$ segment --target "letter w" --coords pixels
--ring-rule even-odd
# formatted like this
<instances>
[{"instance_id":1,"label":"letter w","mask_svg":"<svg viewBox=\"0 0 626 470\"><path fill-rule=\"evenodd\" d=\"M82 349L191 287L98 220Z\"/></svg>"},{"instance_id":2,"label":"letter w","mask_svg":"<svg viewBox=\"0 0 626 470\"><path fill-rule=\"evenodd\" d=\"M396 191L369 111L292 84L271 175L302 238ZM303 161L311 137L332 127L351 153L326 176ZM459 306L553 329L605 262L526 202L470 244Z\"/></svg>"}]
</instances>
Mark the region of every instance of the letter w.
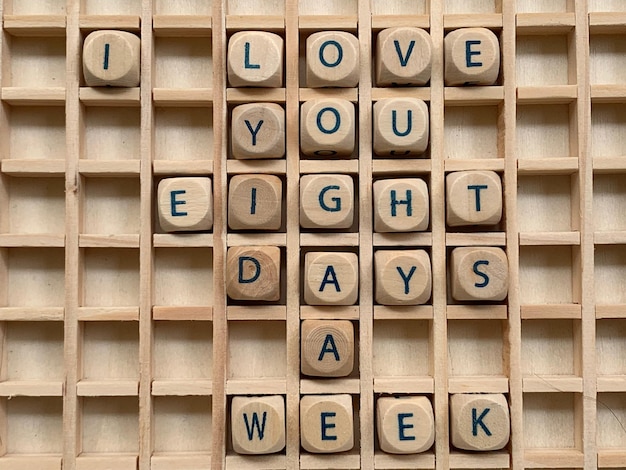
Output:
<instances>
[{"instance_id":1,"label":"letter w","mask_svg":"<svg viewBox=\"0 0 626 470\"><path fill-rule=\"evenodd\" d=\"M248 416L245 412L243 415L244 420L249 441L253 440L254 429L256 426L259 440L263 440L267 414L268 413L264 411L262 415L262 422L263 423L259 424L259 418L257 413L255 411L252 415L252 424L251 426L248 420Z\"/></svg>"}]
</instances>

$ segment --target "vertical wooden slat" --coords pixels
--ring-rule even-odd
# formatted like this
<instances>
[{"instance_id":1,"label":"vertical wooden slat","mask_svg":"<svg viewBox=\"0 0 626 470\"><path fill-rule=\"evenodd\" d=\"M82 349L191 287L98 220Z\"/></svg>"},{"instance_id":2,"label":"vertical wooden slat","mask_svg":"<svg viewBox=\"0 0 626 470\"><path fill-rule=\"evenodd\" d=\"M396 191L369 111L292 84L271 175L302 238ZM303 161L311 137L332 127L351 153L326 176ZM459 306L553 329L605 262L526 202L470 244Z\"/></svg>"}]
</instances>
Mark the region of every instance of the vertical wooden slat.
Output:
<instances>
[{"instance_id":1,"label":"vertical wooden slat","mask_svg":"<svg viewBox=\"0 0 626 470\"><path fill-rule=\"evenodd\" d=\"M225 464L226 430L226 372L228 353L228 327L226 316L225 264L226 254L226 187L227 183L226 172L227 140L226 69L226 38L225 17L227 0L215 0L213 6L212 32L213 56L213 86L214 94L213 105L214 151L213 155L214 161L214 223L213 227L214 239L214 275L213 352L213 403L212 407L213 433L212 468L216 470L224 468Z\"/></svg>"},{"instance_id":2,"label":"vertical wooden slat","mask_svg":"<svg viewBox=\"0 0 626 470\"><path fill-rule=\"evenodd\" d=\"M66 380L64 390L64 441L63 464L64 470L74 470L76 466L76 458L80 451L80 427L81 413L76 391L79 371L80 343L77 317L82 285L80 270L81 263L78 245L81 183L78 171L82 133L79 96L81 34L79 28L79 18L80 4L79 0L67 0L66 53L66 164L65 184L66 190L65 250L65 286L64 359Z\"/></svg>"},{"instance_id":3,"label":"vertical wooden slat","mask_svg":"<svg viewBox=\"0 0 626 470\"><path fill-rule=\"evenodd\" d=\"M7 113L7 107L4 103L0 103L0 165L2 160L8 157L9 147L9 135L10 131ZM9 198L6 178L0 173L0 233L8 232L9 226L8 218L4 215L8 213ZM0 306L6 306L8 299L8 280L7 249L0 249ZM0 402L0 456L4 456L7 451L7 400L3 398ZM6 322L0 322L0 381L6 380L6 355ZM5 34L3 30L0 34L0 86L4 85L4 79L6 63L6 56L8 52L5 42ZM0 18L3 18L5 11L4 2L0 2Z\"/></svg>"},{"instance_id":4,"label":"vertical wooden slat","mask_svg":"<svg viewBox=\"0 0 626 470\"><path fill-rule=\"evenodd\" d=\"M583 418L582 441L582 449L584 453L584 469L595 470L597 467L596 420L597 407L596 332L594 280L594 238L593 215L593 169L590 144L591 120L591 101L590 97L588 0L577 0L575 4L576 24L575 28L576 72L578 92L577 109L577 127L574 129L578 136L579 180L579 193L581 221L580 225L581 237L581 256L580 271L582 314L582 369L583 385L582 408Z\"/></svg>"},{"instance_id":5,"label":"vertical wooden slat","mask_svg":"<svg viewBox=\"0 0 626 470\"><path fill-rule=\"evenodd\" d=\"M285 11L285 46L286 65L285 69L286 105L286 192L287 215L286 266L287 279L286 286L286 302L287 314L286 323L287 345L286 448L287 468L299 469L300 438L299 434L300 366L300 326L299 315L300 293L300 235L299 218L293 215L299 214L299 78L299 60L298 0L286 0Z\"/></svg>"},{"instance_id":6,"label":"vertical wooden slat","mask_svg":"<svg viewBox=\"0 0 626 470\"><path fill-rule=\"evenodd\" d=\"M511 464L514 469L523 468L524 454L523 419L523 401L521 367L521 325L519 279L519 232L517 216L517 167L516 144L516 35L515 0L503 0L502 6L503 22L503 31L501 40L502 70L504 93L504 131L503 148L505 161L504 181L504 197L506 225L506 249L509 266L508 315L507 339L509 348L509 398L511 417Z\"/></svg>"},{"instance_id":7,"label":"vertical wooden slat","mask_svg":"<svg viewBox=\"0 0 626 470\"><path fill-rule=\"evenodd\" d=\"M153 144L152 139L154 122L152 100L152 72L154 64L152 18L152 0L142 0L141 25L141 129L140 208L140 279L139 350L140 372L139 395L139 470L150 470L153 441L152 415L153 407L151 396L152 370L152 354L153 334L151 317L152 301L153 252L152 245L152 166Z\"/></svg>"},{"instance_id":8,"label":"vertical wooden slat","mask_svg":"<svg viewBox=\"0 0 626 470\"><path fill-rule=\"evenodd\" d=\"M434 387L435 437L436 468L440 470L449 469L448 389L448 357L446 307L446 270L445 203L444 144L444 93L443 40L444 36L443 21L444 2L430 1L430 32L433 43L433 58L431 78L430 120L431 124L430 134L431 158L431 217L432 232L433 310L434 315L432 330Z\"/></svg>"},{"instance_id":9,"label":"vertical wooden slat","mask_svg":"<svg viewBox=\"0 0 626 470\"><path fill-rule=\"evenodd\" d=\"M373 256L372 185L372 101L371 94L372 82L371 63L372 59L371 50L371 13L370 0L358 0L358 34L360 49L359 108L359 126L358 130L359 142L358 150L359 160L359 252L360 285L359 300L360 307L359 334L360 408L359 412L360 424L361 469L374 469L374 412L372 352L373 344Z\"/></svg>"}]
</instances>

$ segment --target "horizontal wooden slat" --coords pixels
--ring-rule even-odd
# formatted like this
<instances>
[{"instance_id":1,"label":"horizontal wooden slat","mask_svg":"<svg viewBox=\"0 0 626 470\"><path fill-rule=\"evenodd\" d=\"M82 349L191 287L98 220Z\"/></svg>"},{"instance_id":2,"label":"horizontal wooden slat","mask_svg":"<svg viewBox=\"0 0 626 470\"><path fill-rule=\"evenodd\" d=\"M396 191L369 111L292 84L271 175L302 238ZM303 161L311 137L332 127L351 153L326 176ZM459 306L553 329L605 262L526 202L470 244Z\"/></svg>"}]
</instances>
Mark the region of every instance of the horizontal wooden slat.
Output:
<instances>
[{"instance_id":1,"label":"horizontal wooden slat","mask_svg":"<svg viewBox=\"0 0 626 470\"><path fill-rule=\"evenodd\" d=\"M300 382L300 390L302 394L339 394L343 393L352 394L358 394L360 390L360 386L359 379L347 378L338 378L331 380L317 379L302 379Z\"/></svg>"},{"instance_id":2,"label":"horizontal wooden slat","mask_svg":"<svg viewBox=\"0 0 626 470\"><path fill-rule=\"evenodd\" d=\"M302 453L300 459L300 470L324 470L328 469L341 470L357 470L361 468L360 459L359 454L348 453L338 454L308 454Z\"/></svg>"},{"instance_id":3,"label":"horizontal wooden slat","mask_svg":"<svg viewBox=\"0 0 626 470\"><path fill-rule=\"evenodd\" d=\"M3 22L5 31L14 36L39 37L61 37L65 36L66 22L66 15L4 15Z\"/></svg>"},{"instance_id":4,"label":"horizontal wooden slat","mask_svg":"<svg viewBox=\"0 0 626 470\"><path fill-rule=\"evenodd\" d=\"M229 103L240 104L255 102L270 102L283 103L285 100L285 88L227 88L226 93L227 99Z\"/></svg>"},{"instance_id":5,"label":"horizontal wooden slat","mask_svg":"<svg viewBox=\"0 0 626 470\"><path fill-rule=\"evenodd\" d=\"M339 29L342 30L354 31L357 27L357 17L349 15L301 15L299 18L299 28L303 30L313 30L318 31Z\"/></svg>"},{"instance_id":6,"label":"horizontal wooden slat","mask_svg":"<svg viewBox=\"0 0 626 470\"><path fill-rule=\"evenodd\" d=\"M155 160L152 162L153 168L154 175L192 175L207 176L213 174L213 160Z\"/></svg>"},{"instance_id":7,"label":"horizontal wooden slat","mask_svg":"<svg viewBox=\"0 0 626 470\"><path fill-rule=\"evenodd\" d=\"M286 246L286 233L231 233L227 235L227 246L247 246L251 245L274 246Z\"/></svg>"},{"instance_id":8,"label":"horizontal wooden slat","mask_svg":"<svg viewBox=\"0 0 626 470\"><path fill-rule=\"evenodd\" d=\"M430 94L431 92L429 87L383 87L379 88L372 88L372 101L375 102L383 99L398 98L405 98L408 96L422 100L426 102L430 101Z\"/></svg>"},{"instance_id":9,"label":"horizontal wooden slat","mask_svg":"<svg viewBox=\"0 0 626 470\"><path fill-rule=\"evenodd\" d=\"M529 159L522 159L518 160L518 171L520 175L568 175L577 172L579 168L579 162L577 158L563 157L561 158Z\"/></svg>"},{"instance_id":10,"label":"horizontal wooden slat","mask_svg":"<svg viewBox=\"0 0 626 470\"><path fill-rule=\"evenodd\" d=\"M101 397L124 396L134 396L138 395L139 385L138 380L95 380L91 379L87 380L83 379L78 382L76 386L76 391L78 396L89 397Z\"/></svg>"},{"instance_id":11,"label":"horizontal wooden slat","mask_svg":"<svg viewBox=\"0 0 626 470\"><path fill-rule=\"evenodd\" d=\"M251 174L258 173L269 174L284 175L286 172L286 162L284 159L260 160L239 160L229 159L227 162L227 172L230 174Z\"/></svg>"},{"instance_id":12,"label":"horizontal wooden slat","mask_svg":"<svg viewBox=\"0 0 626 470\"><path fill-rule=\"evenodd\" d=\"M79 98L81 102L88 106L105 106L109 107L124 106L140 106L140 88L94 87L82 87L79 92Z\"/></svg>"},{"instance_id":13,"label":"horizontal wooden slat","mask_svg":"<svg viewBox=\"0 0 626 470\"><path fill-rule=\"evenodd\" d=\"M432 305L402 306L396 306L374 305L374 320L429 320L433 319L433 309Z\"/></svg>"},{"instance_id":14,"label":"horizontal wooden slat","mask_svg":"<svg viewBox=\"0 0 626 470\"><path fill-rule=\"evenodd\" d=\"M0 307L0 321L64 321L64 307Z\"/></svg>"},{"instance_id":15,"label":"horizontal wooden slat","mask_svg":"<svg viewBox=\"0 0 626 470\"><path fill-rule=\"evenodd\" d=\"M152 385L152 396L210 396L212 393L212 382L210 379L180 380L153 380Z\"/></svg>"},{"instance_id":16,"label":"horizontal wooden slat","mask_svg":"<svg viewBox=\"0 0 626 470\"><path fill-rule=\"evenodd\" d=\"M134 176L139 176L141 163L137 158L136 160L113 160L109 161L89 160L80 160L78 165L80 173L87 176L113 177Z\"/></svg>"},{"instance_id":17,"label":"horizontal wooden slat","mask_svg":"<svg viewBox=\"0 0 626 470\"><path fill-rule=\"evenodd\" d=\"M504 171L504 158L492 158L488 159L478 158L472 158L470 159L448 159L444 160L444 168L446 172L457 171L463 171L478 170L487 171L485 170L500 172Z\"/></svg>"},{"instance_id":18,"label":"horizontal wooden slat","mask_svg":"<svg viewBox=\"0 0 626 470\"><path fill-rule=\"evenodd\" d=\"M500 376L458 376L448 378L448 393L508 393L509 389L509 381L508 377Z\"/></svg>"},{"instance_id":19,"label":"horizontal wooden slat","mask_svg":"<svg viewBox=\"0 0 626 470\"><path fill-rule=\"evenodd\" d=\"M233 454L226 454L226 468L246 470L256 470L261 468L270 469L284 469L288 468L286 464L287 460L285 455L278 454L270 455L255 455L255 457Z\"/></svg>"},{"instance_id":20,"label":"horizontal wooden slat","mask_svg":"<svg viewBox=\"0 0 626 470\"><path fill-rule=\"evenodd\" d=\"M477 86L475 87L446 87L444 91L444 98L446 106L472 106L495 105L501 103L504 98L504 88L501 86Z\"/></svg>"},{"instance_id":21,"label":"horizontal wooden slat","mask_svg":"<svg viewBox=\"0 0 626 470\"><path fill-rule=\"evenodd\" d=\"M128 307L78 307L77 317L79 321L139 321L139 308L130 306Z\"/></svg>"},{"instance_id":22,"label":"horizontal wooden slat","mask_svg":"<svg viewBox=\"0 0 626 470\"><path fill-rule=\"evenodd\" d=\"M153 88L153 99L155 106L166 107L208 107L213 105L214 90L210 88L160 88Z\"/></svg>"},{"instance_id":23,"label":"horizontal wooden slat","mask_svg":"<svg viewBox=\"0 0 626 470\"><path fill-rule=\"evenodd\" d=\"M36 397L62 397L63 393L64 385L62 381L44 381L40 380L34 381L18 381L13 380L9 381L0 382L0 396L7 397L23 396Z\"/></svg>"},{"instance_id":24,"label":"horizontal wooden slat","mask_svg":"<svg viewBox=\"0 0 626 470\"><path fill-rule=\"evenodd\" d=\"M287 314L287 308L283 305L253 305L249 306L227 306L227 319L232 321L241 320L277 320L282 321L286 320Z\"/></svg>"},{"instance_id":25,"label":"horizontal wooden slat","mask_svg":"<svg viewBox=\"0 0 626 470\"><path fill-rule=\"evenodd\" d=\"M446 311L448 320L483 320L487 319L498 320L506 320L508 317L506 305L448 305Z\"/></svg>"},{"instance_id":26,"label":"horizontal wooden slat","mask_svg":"<svg viewBox=\"0 0 626 470\"><path fill-rule=\"evenodd\" d=\"M139 248L139 234L122 234L116 235L94 234L81 234L79 237L79 247L84 248L109 248L113 247L120 248Z\"/></svg>"},{"instance_id":27,"label":"horizontal wooden slat","mask_svg":"<svg viewBox=\"0 0 626 470\"><path fill-rule=\"evenodd\" d=\"M519 104L566 104L575 101L577 98L578 89L576 85L558 85L553 86L525 86L517 88L517 99Z\"/></svg>"},{"instance_id":28,"label":"horizontal wooden slat","mask_svg":"<svg viewBox=\"0 0 626 470\"><path fill-rule=\"evenodd\" d=\"M0 470L61 470L62 466L62 455L58 454L5 454L0 459Z\"/></svg>"},{"instance_id":29,"label":"horizontal wooden slat","mask_svg":"<svg viewBox=\"0 0 626 470\"><path fill-rule=\"evenodd\" d=\"M190 37L203 37L210 36L212 27L212 17L204 15L153 15L153 27L155 36Z\"/></svg>"},{"instance_id":30,"label":"horizontal wooden slat","mask_svg":"<svg viewBox=\"0 0 626 470\"><path fill-rule=\"evenodd\" d=\"M135 15L79 15L79 27L83 30L88 31L106 29L115 29L139 32L141 20L139 16Z\"/></svg>"},{"instance_id":31,"label":"horizontal wooden slat","mask_svg":"<svg viewBox=\"0 0 626 470\"><path fill-rule=\"evenodd\" d=\"M510 455L504 451L500 451L484 453L475 453L477 454L456 452L452 451L450 455L450 469L473 469L480 468L481 470L494 469L505 469L509 468L510 462Z\"/></svg>"},{"instance_id":32,"label":"horizontal wooden slat","mask_svg":"<svg viewBox=\"0 0 626 470\"><path fill-rule=\"evenodd\" d=\"M301 319L326 319L357 320L359 317L359 310L358 306L316 306L302 305L300 308L300 315Z\"/></svg>"},{"instance_id":33,"label":"horizontal wooden slat","mask_svg":"<svg viewBox=\"0 0 626 470\"><path fill-rule=\"evenodd\" d=\"M626 392L626 374L622 375L597 376L597 392Z\"/></svg>"},{"instance_id":34,"label":"horizontal wooden slat","mask_svg":"<svg viewBox=\"0 0 626 470\"><path fill-rule=\"evenodd\" d=\"M65 234L0 234L0 247L39 247L37 248L48 247L52 248L55 247L62 248L65 244Z\"/></svg>"},{"instance_id":35,"label":"horizontal wooden slat","mask_svg":"<svg viewBox=\"0 0 626 470\"><path fill-rule=\"evenodd\" d=\"M212 457L210 453L183 452L179 453L174 452L162 453L155 452L152 456L150 462L151 466L151 470L209 470L211 467Z\"/></svg>"},{"instance_id":36,"label":"horizontal wooden slat","mask_svg":"<svg viewBox=\"0 0 626 470\"><path fill-rule=\"evenodd\" d=\"M283 16L277 15L226 15L226 28L234 30L250 30L273 31L279 31L284 29L285 25L285 20Z\"/></svg>"},{"instance_id":37,"label":"horizontal wooden slat","mask_svg":"<svg viewBox=\"0 0 626 470\"><path fill-rule=\"evenodd\" d=\"M372 15L371 24L373 30L380 30L395 27L414 27L426 29L430 27L430 17L427 15L414 15L409 14L405 15Z\"/></svg>"},{"instance_id":38,"label":"horizontal wooden slat","mask_svg":"<svg viewBox=\"0 0 626 470\"><path fill-rule=\"evenodd\" d=\"M374 393L403 393L426 394L430 394L434 393L434 379L430 377L374 377Z\"/></svg>"},{"instance_id":39,"label":"horizontal wooden slat","mask_svg":"<svg viewBox=\"0 0 626 470\"><path fill-rule=\"evenodd\" d=\"M409 232L405 233L401 232L390 232L388 233L373 233L373 242L374 246L379 247L385 246L386 247L398 246L407 247L426 247L432 245L432 232Z\"/></svg>"},{"instance_id":40,"label":"horizontal wooden slat","mask_svg":"<svg viewBox=\"0 0 626 470\"><path fill-rule=\"evenodd\" d=\"M226 394L231 395L269 394L286 394L286 383L285 379L277 378L268 378L254 379L228 379L226 383Z\"/></svg>"},{"instance_id":41,"label":"horizontal wooden slat","mask_svg":"<svg viewBox=\"0 0 626 470\"><path fill-rule=\"evenodd\" d=\"M580 245L580 232L521 232L519 235L519 244L522 246L542 246L565 245Z\"/></svg>"},{"instance_id":42,"label":"horizontal wooden slat","mask_svg":"<svg viewBox=\"0 0 626 470\"><path fill-rule=\"evenodd\" d=\"M446 233L446 246L506 246L506 233L502 232L474 232L470 233Z\"/></svg>"},{"instance_id":43,"label":"horizontal wooden slat","mask_svg":"<svg viewBox=\"0 0 626 470\"><path fill-rule=\"evenodd\" d=\"M597 34L613 34L626 32L626 11L621 12L617 11L610 12L589 12L589 27L590 33Z\"/></svg>"},{"instance_id":44,"label":"horizontal wooden slat","mask_svg":"<svg viewBox=\"0 0 626 470\"><path fill-rule=\"evenodd\" d=\"M523 377L522 381L523 392L528 393L566 392L575 393L583 393L583 381L582 377L568 376L545 376L531 376Z\"/></svg>"},{"instance_id":45,"label":"horizontal wooden slat","mask_svg":"<svg viewBox=\"0 0 626 470\"><path fill-rule=\"evenodd\" d=\"M186 248L201 247L213 247L213 234L209 233L182 233L180 234L153 234L153 243L156 248L181 248L188 247Z\"/></svg>"},{"instance_id":46,"label":"horizontal wooden slat","mask_svg":"<svg viewBox=\"0 0 626 470\"><path fill-rule=\"evenodd\" d=\"M582 310L580 304L544 304L542 305L521 305L520 309L522 319L580 319Z\"/></svg>"},{"instance_id":47,"label":"horizontal wooden slat","mask_svg":"<svg viewBox=\"0 0 626 470\"><path fill-rule=\"evenodd\" d=\"M128 454L118 454L114 453L110 454L82 453L76 458L76 470L136 470L138 459L136 455Z\"/></svg>"},{"instance_id":48,"label":"horizontal wooden slat","mask_svg":"<svg viewBox=\"0 0 626 470\"><path fill-rule=\"evenodd\" d=\"M584 456L582 452L574 449L533 449L524 451L524 464L525 468L530 469L560 468L564 469L571 468L583 468L584 464Z\"/></svg>"},{"instance_id":49,"label":"horizontal wooden slat","mask_svg":"<svg viewBox=\"0 0 626 470\"><path fill-rule=\"evenodd\" d=\"M444 28L449 29L454 29L468 27L502 28L503 24L502 14L498 13L482 13L480 14L445 14L443 18Z\"/></svg>"},{"instance_id":50,"label":"horizontal wooden slat","mask_svg":"<svg viewBox=\"0 0 626 470\"><path fill-rule=\"evenodd\" d=\"M66 94L66 89L63 87L40 87L36 88L24 87L3 87L1 91L2 95L2 100L12 105L33 106L61 106L65 104Z\"/></svg>"},{"instance_id":51,"label":"horizontal wooden slat","mask_svg":"<svg viewBox=\"0 0 626 470\"><path fill-rule=\"evenodd\" d=\"M427 452L419 454L410 454L406 455L398 454L388 454L381 452L376 452L374 456L374 465L376 469L383 470L403 470L408 468L412 469L427 470L435 468L435 456L433 452Z\"/></svg>"},{"instance_id":52,"label":"horizontal wooden slat","mask_svg":"<svg viewBox=\"0 0 626 470\"><path fill-rule=\"evenodd\" d=\"M153 306L152 310L153 320L174 321L212 321L213 317L213 310L212 306Z\"/></svg>"},{"instance_id":53,"label":"horizontal wooden slat","mask_svg":"<svg viewBox=\"0 0 626 470\"><path fill-rule=\"evenodd\" d=\"M65 175L65 160L59 159L5 159L1 161L1 169L3 173L13 176L38 177L61 177Z\"/></svg>"}]
</instances>

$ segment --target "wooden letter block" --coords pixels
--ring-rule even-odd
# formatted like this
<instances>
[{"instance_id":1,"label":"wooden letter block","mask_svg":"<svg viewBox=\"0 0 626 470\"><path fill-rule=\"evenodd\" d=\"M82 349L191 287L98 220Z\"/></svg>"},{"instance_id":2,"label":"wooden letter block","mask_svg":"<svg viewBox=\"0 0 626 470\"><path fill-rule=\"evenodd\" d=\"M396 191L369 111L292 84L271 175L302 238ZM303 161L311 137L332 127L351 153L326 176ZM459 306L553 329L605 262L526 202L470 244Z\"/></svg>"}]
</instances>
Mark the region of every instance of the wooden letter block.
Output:
<instances>
[{"instance_id":1,"label":"wooden letter block","mask_svg":"<svg viewBox=\"0 0 626 470\"><path fill-rule=\"evenodd\" d=\"M489 301L501 301L506 298L508 290L508 261L504 249L493 247L463 247L452 250L451 258L452 282L452 298L461 301L472 300Z\"/></svg>"},{"instance_id":2,"label":"wooden letter block","mask_svg":"<svg viewBox=\"0 0 626 470\"><path fill-rule=\"evenodd\" d=\"M231 126L232 130L231 140L232 157L238 159L273 159L285 157L285 110L276 103L252 103L237 106L233 109Z\"/></svg>"},{"instance_id":3,"label":"wooden letter block","mask_svg":"<svg viewBox=\"0 0 626 470\"><path fill-rule=\"evenodd\" d=\"M422 231L428 229L429 217L429 200L427 184L421 179L415 178L399 178L395 179L376 180L373 185L374 201L374 231L379 232L403 232Z\"/></svg>"},{"instance_id":4,"label":"wooden letter block","mask_svg":"<svg viewBox=\"0 0 626 470\"><path fill-rule=\"evenodd\" d=\"M310 252L305 255L304 290L304 299L307 305L353 305L358 299L358 258L355 253L337 252Z\"/></svg>"},{"instance_id":5,"label":"wooden letter block","mask_svg":"<svg viewBox=\"0 0 626 470\"><path fill-rule=\"evenodd\" d=\"M158 215L161 228L166 232L211 230L213 220L212 185L210 179L205 177L179 177L163 179L158 183Z\"/></svg>"},{"instance_id":6,"label":"wooden letter block","mask_svg":"<svg viewBox=\"0 0 626 470\"><path fill-rule=\"evenodd\" d=\"M304 375L324 377L344 377L352 373L354 362L354 327L350 321L340 320L303 320L301 327L301 370Z\"/></svg>"},{"instance_id":7,"label":"wooden letter block","mask_svg":"<svg viewBox=\"0 0 626 470\"><path fill-rule=\"evenodd\" d=\"M358 84L360 72L359 59L359 43L357 38L352 34L346 32L330 31L313 33L306 40L306 80L307 86L312 88L323 87L354 87Z\"/></svg>"},{"instance_id":8,"label":"wooden letter block","mask_svg":"<svg viewBox=\"0 0 626 470\"><path fill-rule=\"evenodd\" d=\"M234 451L240 454L268 454L281 451L285 446L285 405L283 396L265 396L249 397L237 396L232 398L231 411L231 418L232 440Z\"/></svg>"},{"instance_id":9,"label":"wooden letter block","mask_svg":"<svg viewBox=\"0 0 626 470\"><path fill-rule=\"evenodd\" d=\"M424 304L431 296L431 288L432 284L430 259L428 253L424 250L377 250L374 257L375 271L375 298L378 303L384 305L417 305Z\"/></svg>"},{"instance_id":10,"label":"wooden letter block","mask_svg":"<svg viewBox=\"0 0 626 470\"><path fill-rule=\"evenodd\" d=\"M510 433L510 420L509 407L504 394L457 394L450 397L450 417L451 441L453 446L462 450L485 451L498 450L504 448L508 444Z\"/></svg>"},{"instance_id":11,"label":"wooden letter block","mask_svg":"<svg viewBox=\"0 0 626 470\"><path fill-rule=\"evenodd\" d=\"M349 228L353 225L354 213L354 184L352 178L346 175L335 175L326 174L322 175L306 175L300 178L300 225L304 228L342 229Z\"/></svg>"},{"instance_id":12,"label":"wooden letter block","mask_svg":"<svg viewBox=\"0 0 626 470\"><path fill-rule=\"evenodd\" d=\"M493 225L500 222L502 215L502 184L499 175L492 171L463 171L447 174L446 181L447 222L449 226L484 225Z\"/></svg>"},{"instance_id":13,"label":"wooden letter block","mask_svg":"<svg viewBox=\"0 0 626 470\"><path fill-rule=\"evenodd\" d=\"M354 445L353 412L352 399L350 395L344 394L340 395L309 395L301 398L300 409L301 445L306 451L314 453L333 453L346 451L352 449Z\"/></svg>"},{"instance_id":14,"label":"wooden letter block","mask_svg":"<svg viewBox=\"0 0 626 470\"><path fill-rule=\"evenodd\" d=\"M434 415L432 405L428 398L421 396L409 396L405 397L382 397L377 400L377 430L381 449L385 452L396 454L410 454L423 452L429 449L434 444L435 430Z\"/></svg>"},{"instance_id":15,"label":"wooden letter block","mask_svg":"<svg viewBox=\"0 0 626 470\"><path fill-rule=\"evenodd\" d=\"M228 198L228 224L231 229L238 230L278 230L281 226L282 202L282 181L275 175L235 175L230 179Z\"/></svg>"},{"instance_id":16,"label":"wooden letter block","mask_svg":"<svg viewBox=\"0 0 626 470\"><path fill-rule=\"evenodd\" d=\"M498 79L500 63L500 51L498 39L494 33L484 28L463 28L451 32L444 38L445 58L445 84L449 86L470 85L493 85Z\"/></svg>"},{"instance_id":17,"label":"wooden letter block","mask_svg":"<svg viewBox=\"0 0 626 470\"><path fill-rule=\"evenodd\" d=\"M373 144L374 152L379 156L405 157L423 154L428 145L429 137L429 118L428 109L424 101L416 98L405 97L403 98L392 98L380 100L374 104L373 109L374 113L373 117L374 127Z\"/></svg>"},{"instance_id":18,"label":"wooden letter block","mask_svg":"<svg viewBox=\"0 0 626 470\"><path fill-rule=\"evenodd\" d=\"M301 152L305 155L311 157L350 157L355 147L355 108L352 102L342 99L318 99L307 101L301 106L300 139Z\"/></svg>"},{"instance_id":19,"label":"wooden letter block","mask_svg":"<svg viewBox=\"0 0 626 470\"><path fill-rule=\"evenodd\" d=\"M140 78L140 38L132 33L112 30L101 30L92 32L86 37L83 47L83 73L86 85L90 87L99 86L134 87L139 86Z\"/></svg>"},{"instance_id":20,"label":"wooden letter block","mask_svg":"<svg viewBox=\"0 0 626 470\"><path fill-rule=\"evenodd\" d=\"M241 31L232 35L228 43L227 63L228 73L228 79L231 86L236 87L250 86L255 87L281 87L283 79L283 67L284 43L282 38L277 34L259 31Z\"/></svg>"},{"instance_id":21,"label":"wooden letter block","mask_svg":"<svg viewBox=\"0 0 626 470\"><path fill-rule=\"evenodd\" d=\"M432 61L432 40L429 34L422 29L411 27L396 27L383 30L378 35L376 46L376 84L380 86L403 85L424 85L430 80Z\"/></svg>"},{"instance_id":22,"label":"wooden letter block","mask_svg":"<svg viewBox=\"0 0 626 470\"><path fill-rule=\"evenodd\" d=\"M280 297L280 248L271 246L242 246L228 248L226 270L227 294L231 299L238 300L277 301Z\"/></svg>"}]
</instances>

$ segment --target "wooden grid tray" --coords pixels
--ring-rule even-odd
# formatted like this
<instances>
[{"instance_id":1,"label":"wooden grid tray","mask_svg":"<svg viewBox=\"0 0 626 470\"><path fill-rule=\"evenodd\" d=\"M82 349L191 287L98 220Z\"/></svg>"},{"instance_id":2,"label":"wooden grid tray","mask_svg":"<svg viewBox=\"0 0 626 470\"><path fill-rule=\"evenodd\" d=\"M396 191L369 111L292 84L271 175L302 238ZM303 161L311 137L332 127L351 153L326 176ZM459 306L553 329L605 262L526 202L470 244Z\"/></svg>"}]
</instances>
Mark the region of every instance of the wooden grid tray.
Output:
<instances>
[{"instance_id":1,"label":"wooden grid tray","mask_svg":"<svg viewBox=\"0 0 626 470\"><path fill-rule=\"evenodd\" d=\"M626 133L626 1L614 0L2 0L0 154L0 470L260 469L626 468ZM484 454L455 452L449 444L448 397L455 392L499 392L507 395L511 409L511 441L506 450ZM445 226L444 178L447 171L488 168L501 174L505 188L505 216L499 232L457 233ZM479 309L448 300L446 259L452 246L503 245L509 258L511 284L506 302ZM305 159L299 152L299 103L320 96L342 96L358 104L358 159L327 161ZM371 103L389 96L416 96L428 102L431 125L430 149L423 160L382 160L372 155ZM428 30L434 43L432 79L428 87L393 89L372 86L373 43L381 28L411 24ZM377 248L425 247L431 254L434 279L431 303L419 308L395 309L375 305L372 292L372 259ZM380 452L375 435L375 398L388 393L427 394L433 401L436 423L436 445L423 455L395 456ZM230 306L223 287L226 247L250 244L281 246L285 277L282 300L271 306ZM140 34L142 45L141 87L115 91L83 87L80 57L84 36L95 29L120 29ZM225 222L228 177L254 171L279 175L285 184L286 225L273 235L230 233ZM284 394L288 419L286 451L272 456L246 457L233 453L227 423L232 395ZM301 378L299 358L301 318L350 319L358 331L358 371L346 379L323 381ZM162 177L177 175L212 175L216 216L212 233L184 236L159 233L154 215L155 186ZM238 30L270 30L284 37L286 49L285 88L264 91L227 88L225 65L227 37ZM320 234L298 227L299 175L327 172L352 174L358 190L358 228L344 233ZM322 246L357 252L361 269L359 303L355 307L320 308L301 305L300 271L304 252ZM340 455L312 455L300 450L298 412L302 394L348 393L354 397L358 446ZM228 117L233 104L267 100L285 106L287 119L287 159L253 162L228 159ZM449 30L469 26L485 26L499 35L502 54L501 76L496 86L471 88L443 87L443 36ZM302 88L303 40L316 30L347 30L359 36L362 71L358 88L331 91ZM428 180L431 200L431 229L421 234L375 234L372 229L372 181L378 177L417 175Z\"/></svg>"}]
</instances>

